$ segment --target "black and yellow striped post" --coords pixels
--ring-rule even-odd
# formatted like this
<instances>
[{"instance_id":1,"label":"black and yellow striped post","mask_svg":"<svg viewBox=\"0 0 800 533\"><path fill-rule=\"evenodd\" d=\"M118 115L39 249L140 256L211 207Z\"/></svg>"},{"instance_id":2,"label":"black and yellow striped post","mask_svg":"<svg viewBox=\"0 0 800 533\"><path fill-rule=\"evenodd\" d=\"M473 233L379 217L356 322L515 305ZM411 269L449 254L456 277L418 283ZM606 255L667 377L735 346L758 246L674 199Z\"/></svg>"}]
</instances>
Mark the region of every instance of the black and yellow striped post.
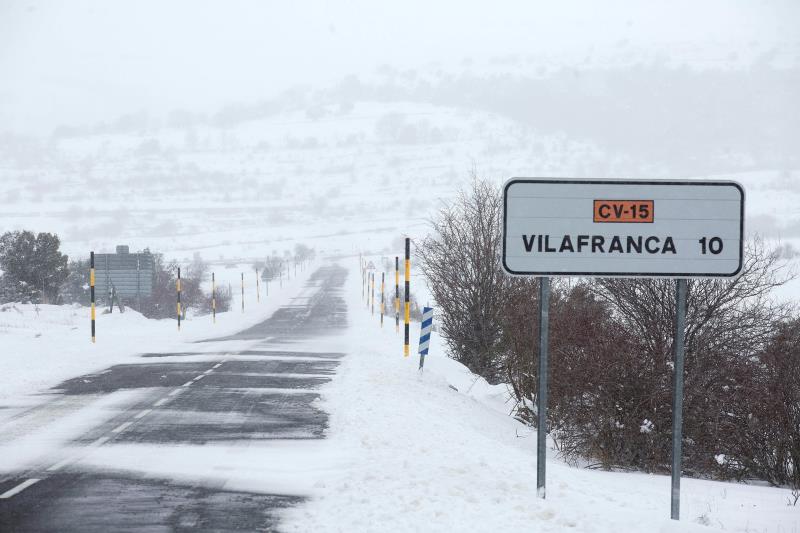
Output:
<instances>
[{"instance_id":1,"label":"black and yellow striped post","mask_svg":"<svg viewBox=\"0 0 800 533\"><path fill-rule=\"evenodd\" d=\"M260 283L258 273L258 269L256 269L256 287L257 299L257 303L260 303Z\"/></svg>"},{"instance_id":2,"label":"black and yellow striped post","mask_svg":"<svg viewBox=\"0 0 800 533\"><path fill-rule=\"evenodd\" d=\"M380 327L383 327L385 308L385 274L386 273L382 272L381 281L381 289L380 312Z\"/></svg>"},{"instance_id":3,"label":"black and yellow striped post","mask_svg":"<svg viewBox=\"0 0 800 533\"><path fill-rule=\"evenodd\" d=\"M91 339L92 343L96 343L96 324L95 289L95 260L94 253L93 250L90 254L90 288L91 310Z\"/></svg>"},{"instance_id":4,"label":"black and yellow striped post","mask_svg":"<svg viewBox=\"0 0 800 533\"><path fill-rule=\"evenodd\" d=\"M410 333L410 238L405 238L405 291L404 328L404 357L409 357Z\"/></svg>"},{"instance_id":5,"label":"black and yellow striped post","mask_svg":"<svg viewBox=\"0 0 800 533\"><path fill-rule=\"evenodd\" d=\"M244 314L245 304L245 294L244 289L245 291L244 282L244 274L242 271L241 276L241 309Z\"/></svg>"},{"instance_id":6,"label":"black and yellow striped post","mask_svg":"<svg viewBox=\"0 0 800 533\"><path fill-rule=\"evenodd\" d=\"M182 314L181 301L181 270L178 266L177 273L177 279L176 283L177 299L176 307L177 315L177 325L179 331L181 327L181 318Z\"/></svg>"},{"instance_id":7,"label":"black and yellow striped post","mask_svg":"<svg viewBox=\"0 0 800 533\"><path fill-rule=\"evenodd\" d=\"M399 275L399 258L397 255L395 258L395 300L394 304L395 308L395 313L396 333L399 333L399 324L400 308Z\"/></svg>"},{"instance_id":8,"label":"black and yellow striped post","mask_svg":"<svg viewBox=\"0 0 800 533\"><path fill-rule=\"evenodd\" d=\"M216 292L215 273L212 272L212 320L214 324L216 321Z\"/></svg>"}]
</instances>

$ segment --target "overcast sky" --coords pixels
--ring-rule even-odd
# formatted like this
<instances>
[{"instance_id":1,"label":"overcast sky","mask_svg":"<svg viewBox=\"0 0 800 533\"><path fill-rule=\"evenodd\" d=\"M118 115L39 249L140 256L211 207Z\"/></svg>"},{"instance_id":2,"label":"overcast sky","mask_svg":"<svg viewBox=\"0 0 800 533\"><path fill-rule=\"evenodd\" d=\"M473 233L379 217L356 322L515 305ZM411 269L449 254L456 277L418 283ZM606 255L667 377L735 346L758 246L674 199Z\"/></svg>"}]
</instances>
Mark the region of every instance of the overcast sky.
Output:
<instances>
[{"instance_id":1,"label":"overcast sky","mask_svg":"<svg viewBox=\"0 0 800 533\"><path fill-rule=\"evenodd\" d=\"M0 0L0 130L47 134L59 123L89 123L140 110L157 113L176 108L211 110L230 102L259 100L298 83L325 86L347 74L370 73L382 63L409 69L436 61L454 65L464 57L483 58L508 54L564 54L611 46L625 39L630 47L651 47L678 43L740 45L755 42L797 42L800 25L800 2L795 0L639 1L463 1L433 2L429 0L313 2L288 1L110 0L83 1L75 0Z\"/></svg>"}]
</instances>

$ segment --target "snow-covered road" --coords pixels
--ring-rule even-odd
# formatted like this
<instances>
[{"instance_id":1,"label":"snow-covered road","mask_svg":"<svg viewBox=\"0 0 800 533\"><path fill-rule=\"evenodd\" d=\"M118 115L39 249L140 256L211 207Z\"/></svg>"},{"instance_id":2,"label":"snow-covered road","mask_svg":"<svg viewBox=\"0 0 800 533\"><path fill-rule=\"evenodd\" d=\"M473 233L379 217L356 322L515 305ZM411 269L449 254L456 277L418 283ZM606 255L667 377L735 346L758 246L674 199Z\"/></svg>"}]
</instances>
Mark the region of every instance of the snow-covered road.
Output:
<instances>
[{"instance_id":1,"label":"snow-covered road","mask_svg":"<svg viewBox=\"0 0 800 533\"><path fill-rule=\"evenodd\" d=\"M315 464L315 440L322 438L329 416L318 407L319 387L330 379L344 354L327 350L326 338L343 333L347 313L340 294L346 272L341 266L327 266L312 275L305 290L266 321L231 336L203 343L198 351L148 353L128 364L114 365L102 371L67 380L57 387L58 394L51 400L6 421L2 431L20 446L60 432L74 435L24 469L10 472L0 478L0 531L82 531L155 530L269 530L279 521L276 512L300 501L307 493L301 471ZM236 487L259 482L258 492ZM284 464L287 452L292 455L291 468Z\"/></svg>"}]
</instances>

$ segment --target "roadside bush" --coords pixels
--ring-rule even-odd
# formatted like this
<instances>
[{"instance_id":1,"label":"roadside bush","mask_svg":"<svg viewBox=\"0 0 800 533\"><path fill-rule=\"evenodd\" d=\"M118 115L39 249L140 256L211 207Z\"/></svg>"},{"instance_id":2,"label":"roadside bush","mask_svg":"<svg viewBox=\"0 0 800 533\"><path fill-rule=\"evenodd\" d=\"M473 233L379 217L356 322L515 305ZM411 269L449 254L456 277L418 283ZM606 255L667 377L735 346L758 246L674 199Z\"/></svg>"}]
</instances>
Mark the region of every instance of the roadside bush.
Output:
<instances>
[{"instance_id":1,"label":"roadside bush","mask_svg":"<svg viewBox=\"0 0 800 533\"><path fill-rule=\"evenodd\" d=\"M772 291L790 279L779 249L772 250L757 238L746 243L744 268L738 279L688 280L684 389L683 466L686 475L741 479L756 478L800 490L800 319L792 318L790 307L774 300ZM663 472L670 469L671 449L675 280L600 278L574 281L553 280L550 307L550 397L547 427L564 457L573 462L601 467ZM529 424L535 421L538 378L538 279L505 277L500 268L501 196L498 190L476 179L471 188L441 210L430 224L432 233L417 252L440 312L439 326L452 356L492 383L505 378L517 403L516 416Z\"/></svg>"},{"instance_id":2,"label":"roadside bush","mask_svg":"<svg viewBox=\"0 0 800 533\"><path fill-rule=\"evenodd\" d=\"M68 266L68 274L60 289L60 302L70 304L75 303L83 305L88 305L90 301L90 289L89 285L90 281L90 268L88 260L70 260Z\"/></svg>"},{"instance_id":3,"label":"roadside bush","mask_svg":"<svg viewBox=\"0 0 800 533\"><path fill-rule=\"evenodd\" d=\"M67 277L68 271L67 267L68 257L60 252L60 240L57 235L48 233L35 233L28 231L15 231L3 234L0 238L0 268L2 275L0 282L0 301L5 302L13 301L43 303L57 303L60 286Z\"/></svg>"}]
</instances>

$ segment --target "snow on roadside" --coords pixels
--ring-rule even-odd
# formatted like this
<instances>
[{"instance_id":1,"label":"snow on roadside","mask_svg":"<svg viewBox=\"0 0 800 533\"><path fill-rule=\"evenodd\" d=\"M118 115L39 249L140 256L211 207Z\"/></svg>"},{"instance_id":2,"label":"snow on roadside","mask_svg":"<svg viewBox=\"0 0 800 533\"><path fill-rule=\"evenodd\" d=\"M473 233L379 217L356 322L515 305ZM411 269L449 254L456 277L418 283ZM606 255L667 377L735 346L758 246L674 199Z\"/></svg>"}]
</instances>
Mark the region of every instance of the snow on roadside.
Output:
<instances>
[{"instance_id":1,"label":"snow on roadside","mask_svg":"<svg viewBox=\"0 0 800 533\"><path fill-rule=\"evenodd\" d=\"M285 531L578 531L582 532L707 531L711 530L777 532L800 530L800 511L787 505L788 490L740 484L684 479L682 483L682 522L669 521L669 476L606 472L568 467L549 450L547 500L536 499L535 434L507 415L508 408L503 401L504 390L479 381L467 392L474 379L464 367L442 355L442 342L435 335L423 375L417 371L418 357L402 358L402 336L396 334L391 320L382 330L360 299L360 276L354 271L349 277L350 352L333 382L323 388L322 407L331 413L328 447L349 456L348 466L337 475L321 477L313 497L305 504L286 512ZM418 327L412 330L412 355L417 343Z\"/></svg>"}]
</instances>

